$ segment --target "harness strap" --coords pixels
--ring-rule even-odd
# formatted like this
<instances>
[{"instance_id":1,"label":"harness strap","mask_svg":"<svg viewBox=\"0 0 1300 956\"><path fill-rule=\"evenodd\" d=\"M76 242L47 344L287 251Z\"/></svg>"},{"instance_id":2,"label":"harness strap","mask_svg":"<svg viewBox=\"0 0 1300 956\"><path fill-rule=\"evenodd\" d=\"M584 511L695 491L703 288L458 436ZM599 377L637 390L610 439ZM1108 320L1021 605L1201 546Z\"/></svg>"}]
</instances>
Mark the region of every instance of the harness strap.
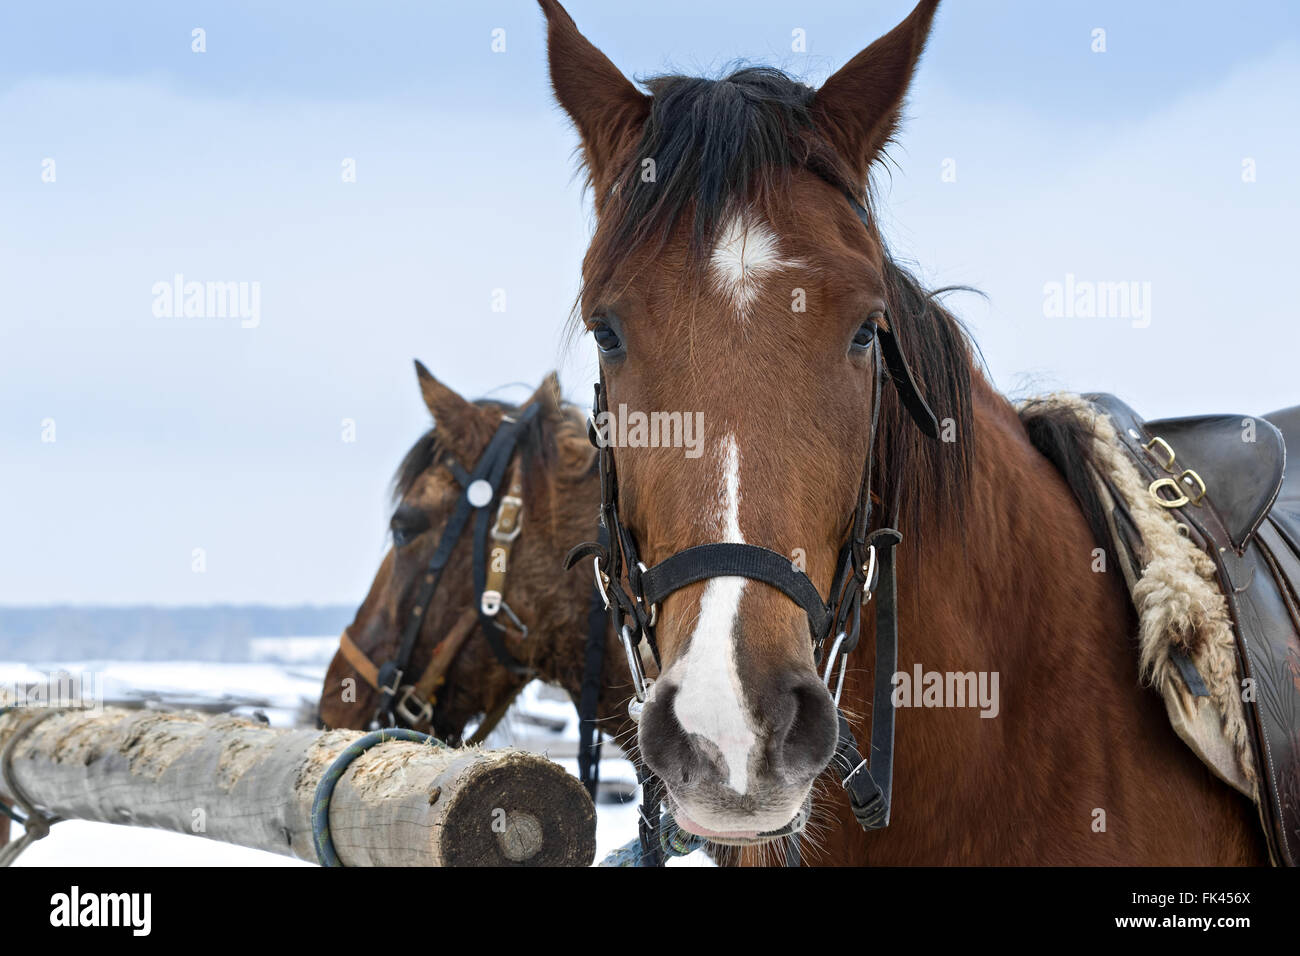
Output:
<instances>
[{"instance_id":1,"label":"harness strap","mask_svg":"<svg viewBox=\"0 0 1300 956\"><path fill-rule=\"evenodd\" d=\"M373 688L378 690L380 686L378 669L365 653L352 639L350 633L350 627L345 627L340 637L339 650L355 671Z\"/></svg>"},{"instance_id":2,"label":"harness strap","mask_svg":"<svg viewBox=\"0 0 1300 956\"><path fill-rule=\"evenodd\" d=\"M864 759L859 752L849 723L842 710L838 711L839 740L832 762L838 768L855 817L864 829L870 830L888 827L891 808L895 711L892 700L894 675L897 669L897 608L895 550L902 537L895 529L883 528L871 535L870 543L876 548L879 574L878 585L874 597L876 604L875 628L876 632L870 759Z\"/></svg>"},{"instance_id":3,"label":"harness strap","mask_svg":"<svg viewBox=\"0 0 1300 956\"><path fill-rule=\"evenodd\" d=\"M418 700L426 702L430 709L437 702L436 691L442 684L454 658L472 634L477 618L472 609L466 608L445 636L438 642L433 651L430 662L419 680L415 685L413 694Z\"/></svg>"},{"instance_id":4,"label":"harness strap","mask_svg":"<svg viewBox=\"0 0 1300 956\"><path fill-rule=\"evenodd\" d=\"M473 549L473 570L475 594L479 596L477 611L481 630L498 661L514 676L531 676L532 669L518 660L505 646L505 631L497 621L496 613L500 608L500 602L494 608L487 594L489 553L488 545L492 516L488 508L479 509L475 523ZM506 456L494 463L489 480L494 490L500 485L510 458ZM522 495L522 485L518 489Z\"/></svg>"},{"instance_id":5,"label":"harness strap","mask_svg":"<svg viewBox=\"0 0 1300 956\"><path fill-rule=\"evenodd\" d=\"M600 694L604 683L603 674L609 625L609 616L600 591L593 586L588 615L583 677L577 706L580 738L577 758L580 779L594 803L597 797L602 745L602 736L597 726L597 716ZM608 542L608 533L601 527L599 539L603 542Z\"/></svg>"},{"instance_id":6,"label":"harness strap","mask_svg":"<svg viewBox=\"0 0 1300 956\"><path fill-rule=\"evenodd\" d=\"M513 545L522 530L523 508L523 491L520 465L516 460L511 469L511 477L507 492L501 497L495 520L489 531L489 538L492 545L487 563L485 585L480 597L480 605L484 614L494 617L500 610L504 601L504 587Z\"/></svg>"}]
</instances>

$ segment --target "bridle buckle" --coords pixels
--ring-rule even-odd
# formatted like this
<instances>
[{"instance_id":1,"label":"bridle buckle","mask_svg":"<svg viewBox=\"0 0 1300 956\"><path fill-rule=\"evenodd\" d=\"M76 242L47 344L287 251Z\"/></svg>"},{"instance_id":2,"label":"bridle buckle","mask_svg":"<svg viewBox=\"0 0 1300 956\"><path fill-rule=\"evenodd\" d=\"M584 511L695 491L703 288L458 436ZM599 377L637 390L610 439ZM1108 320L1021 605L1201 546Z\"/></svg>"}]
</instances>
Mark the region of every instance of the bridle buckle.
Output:
<instances>
[{"instance_id":1,"label":"bridle buckle","mask_svg":"<svg viewBox=\"0 0 1300 956\"><path fill-rule=\"evenodd\" d=\"M419 699L415 695L417 688L413 685L407 685L394 705L394 711L399 716L410 726L414 727L422 723L431 722L433 714L433 703ZM412 711L410 705L413 700L418 701L419 705L419 711Z\"/></svg>"},{"instance_id":2,"label":"bridle buckle","mask_svg":"<svg viewBox=\"0 0 1300 956\"><path fill-rule=\"evenodd\" d=\"M490 533L493 540L505 543L513 542L520 534L522 527L522 512L523 502L519 497L512 495L506 495L501 498L496 518ZM503 526L510 526L510 530L502 531Z\"/></svg>"}]
</instances>

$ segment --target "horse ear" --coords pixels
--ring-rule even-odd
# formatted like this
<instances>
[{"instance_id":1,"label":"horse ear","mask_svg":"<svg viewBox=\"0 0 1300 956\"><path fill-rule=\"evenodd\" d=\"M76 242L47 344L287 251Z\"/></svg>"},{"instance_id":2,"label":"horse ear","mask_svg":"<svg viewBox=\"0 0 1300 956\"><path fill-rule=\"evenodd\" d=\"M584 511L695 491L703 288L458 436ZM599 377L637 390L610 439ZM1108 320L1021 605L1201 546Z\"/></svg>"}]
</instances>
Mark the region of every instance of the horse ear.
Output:
<instances>
[{"instance_id":1,"label":"horse ear","mask_svg":"<svg viewBox=\"0 0 1300 956\"><path fill-rule=\"evenodd\" d=\"M546 420L553 421L558 420L564 417L562 409L562 395L557 373L553 371L547 375L533 395L525 402L523 407L535 404L540 406L539 414Z\"/></svg>"},{"instance_id":2,"label":"horse ear","mask_svg":"<svg viewBox=\"0 0 1300 956\"><path fill-rule=\"evenodd\" d=\"M870 166L894 133L911 79L924 47L939 0L921 0L908 17L892 30L862 51L828 79L814 97L813 111L820 128L863 182Z\"/></svg>"},{"instance_id":3,"label":"horse ear","mask_svg":"<svg viewBox=\"0 0 1300 956\"><path fill-rule=\"evenodd\" d=\"M424 402L434 419L435 427L447 445L455 451L462 451L471 437L479 412L477 407L434 377L418 359L414 364Z\"/></svg>"},{"instance_id":4,"label":"horse ear","mask_svg":"<svg viewBox=\"0 0 1300 956\"><path fill-rule=\"evenodd\" d=\"M611 164L629 148L649 114L650 97L640 92L607 57L580 33L571 17L556 0L538 0L548 22L548 53L552 85L558 101L574 122L582 139L586 165L593 182L602 193L611 172Z\"/></svg>"}]
</instances>

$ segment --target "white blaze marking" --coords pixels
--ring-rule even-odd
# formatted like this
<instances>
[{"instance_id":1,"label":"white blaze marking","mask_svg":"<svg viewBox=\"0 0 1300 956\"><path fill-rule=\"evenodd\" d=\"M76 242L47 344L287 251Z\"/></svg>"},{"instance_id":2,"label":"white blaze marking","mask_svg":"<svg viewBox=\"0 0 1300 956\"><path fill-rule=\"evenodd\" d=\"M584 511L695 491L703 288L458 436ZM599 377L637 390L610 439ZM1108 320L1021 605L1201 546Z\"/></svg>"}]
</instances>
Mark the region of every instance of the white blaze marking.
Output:
<instances>
[{"instance_id":1,"label":"white blaze marking","mask_svg":"<svg viewBox=\"0 0 1300 956\"><path fill-rule=\"evenodd\" d=\"M800 264L795 260L788 260L781 257L776 236L769 226L746 213L741 213L728 222L720 232L718 242L711 256L712 274L719 289L730 301L741 317L745 318L760 293L763 281L773 272Z\"/></svg>"},{"instance_id":2,"label":"white blaze marking","mask_svg":"<svg viewBox=\"0 0 1300 956\"><path fill-rule=\"evenodd\" d=\"M758 740L749 719L736 663L733 629L747 580L739 576L711 578L702 596L698 618L686 652L673 669L681 675L673 707L679 723L688 734L697 734L715 743L727 763L730 788L743 795L747 791L749 758ZM739 524L739 450L733 435L728 435L722 446L722 485L714 518L722 542L744 543Z\"/></svg>"}]
</instances>

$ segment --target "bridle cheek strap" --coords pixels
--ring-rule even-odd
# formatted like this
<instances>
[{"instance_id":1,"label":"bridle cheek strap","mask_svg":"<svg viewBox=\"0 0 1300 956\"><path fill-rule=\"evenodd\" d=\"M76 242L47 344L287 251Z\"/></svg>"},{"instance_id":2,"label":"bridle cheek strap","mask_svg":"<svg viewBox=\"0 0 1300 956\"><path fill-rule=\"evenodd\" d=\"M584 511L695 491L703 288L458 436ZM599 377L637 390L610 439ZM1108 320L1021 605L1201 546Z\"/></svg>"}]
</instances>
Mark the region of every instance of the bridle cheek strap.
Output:
<instances>
[{"instance_id":1,"label":"bridle cheek strap","mask_svg":"<svg viewBox=\"0 0 1300 956\"><path fill-rule=\"evenodd\" d=\"M893 750L895 715L893 703L894 675L897 671L898 631L895 550L902 536L893 528L883 528L872 534L869 541L877 560L877 582L872 597L875 602L875 646L873 702L871 716L870 759L863 758L844 712L838 709L839 738L832 762L838 770L853 812L860 825L866 830L881 829L889 825L892 794Z\"/></svg>"},{"instance_id":2,"label":"bridle cheek strap","mask_svg":"<svg viewBox=\"0 0 1300 956\"><path fill-rule=\"evenodd\" d=\"M340 636L339 651L353 668L370 687L379 690L379 675L378 668L352 639L350 635L350 628L345 628Z\"/></svg>"}]
</instances>

